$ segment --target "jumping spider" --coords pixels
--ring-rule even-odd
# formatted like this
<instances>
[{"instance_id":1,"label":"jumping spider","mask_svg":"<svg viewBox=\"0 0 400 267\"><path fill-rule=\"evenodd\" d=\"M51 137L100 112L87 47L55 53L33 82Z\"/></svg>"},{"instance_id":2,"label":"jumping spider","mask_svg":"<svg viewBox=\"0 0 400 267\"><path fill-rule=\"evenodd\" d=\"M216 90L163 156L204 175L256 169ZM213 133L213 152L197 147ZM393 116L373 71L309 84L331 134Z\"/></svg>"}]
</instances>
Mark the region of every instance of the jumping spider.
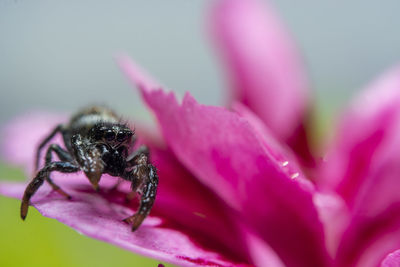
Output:
<instances>
[{"instance_id":1,"label":"jumping spider","mask_svg":"<svg viewBox=\"0 0 400 267\"><path fill-rule=\"evenodd\" d=\"M85 109L73 116L67 125L59 125L42 141L37 150L35 166L37 171L39 164L40 152L44 147L59 131L62 135L66 150L56 144L51 144L47 150L44 167L40 169L25 190L21 205L20 216L24 220L27 214L30 199L44 182L46 180L55 191L68 198L72 198L50 179L50 173L54 171L69 173L83 171L95 189L98 190L98 184L101 177L104 173L130 181L132 192L126 197L131 199L136 192L141 194L140 204L137 212L123 221L132 224L132 231L136 230L149 213L154 203L157 191L158 179L156 169L148 160L149 154L148 150L144 145L128 156L128 150L135 142L134 132L127 125L122 124L114 112L104 107L94 106ZM52 152L56 153L60 161L52 161Z\"/></svg>"}]
</instances>

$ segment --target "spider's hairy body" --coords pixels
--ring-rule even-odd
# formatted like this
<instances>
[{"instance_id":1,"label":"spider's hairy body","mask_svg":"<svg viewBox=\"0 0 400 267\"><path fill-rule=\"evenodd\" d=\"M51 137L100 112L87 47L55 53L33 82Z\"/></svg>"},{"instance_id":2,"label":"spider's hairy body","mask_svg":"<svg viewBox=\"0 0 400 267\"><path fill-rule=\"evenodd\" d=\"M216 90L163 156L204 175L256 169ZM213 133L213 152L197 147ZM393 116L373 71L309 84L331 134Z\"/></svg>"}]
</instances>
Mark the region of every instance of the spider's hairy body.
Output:
<instances>
[{"instance_id":1,"label":"spider's hairy body","mask_svg":"<svg viewBox=\"0 0 400 267\"><path fill-rule=\"evenodd\" d=\"M87 132L96 124L100 123L119 124L121 120L115 112L105 107L99 106L93 106L82 110L78 113L71 117L70 121L67 127L69 128L71 133L82 133Z\"/></svg>"},{"instance_id":2,"label":"spider's hairy body","mask_svg":"<svg viewBox=\"0 0 400 267\"><path fill-rule=\"evenodd\" d=\"M36 162L36 169L38 169L41 149L59 132L62 134L66 150L55 144L50 145L46 154L46 162L26 189L24 195L21 206L21 218L25 219L28 209L30 199L39 188L45 180L59 193L70 198L70 196L54 183L49 176L52 171L71 172L83 171L93 186L97 191L100 178L105 173L131 182L132 191L142 194L140 206L137 212L124 221L133 224L132 230L136 230L150 211L155 199L158 182L157 170L148 160L149 154L147 148L143 146L128 156L128 151L135 141L135 134L126 124L122 123L116 113L106 107L94 106L82 110L74 115L66 125L58 125L53 131L40 145L37 151ZM52 152L56 153L60 161L52 161Z\"/></svg>"}]
</instances>

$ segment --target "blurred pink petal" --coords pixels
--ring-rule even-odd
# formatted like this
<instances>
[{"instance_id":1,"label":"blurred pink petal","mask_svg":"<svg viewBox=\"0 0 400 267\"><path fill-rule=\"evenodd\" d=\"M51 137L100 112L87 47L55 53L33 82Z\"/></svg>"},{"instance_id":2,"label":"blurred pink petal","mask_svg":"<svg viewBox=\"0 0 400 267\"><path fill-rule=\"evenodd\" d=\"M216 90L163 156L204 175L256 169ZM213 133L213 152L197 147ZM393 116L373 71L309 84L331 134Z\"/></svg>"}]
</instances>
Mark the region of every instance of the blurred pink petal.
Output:
<instances>
[{"instance_id":1,"label":"blurred pink petal","mask_svg":"<svg viewBox=\"0 0 400 267\"><path fill-rule=\"evenodd\" d=\"M254 263L257 266L264 266L267 262L269 267L284 267L285 265L272 248L255 234L250 231L242 225L240 225L239 228L242 233L244 241L250 252Z\"/></svg>"},{"instance_id":2,"label":"blurred pink petal","mask_svg":"<svg viewBox=\"0 0 400 267\"><path fill-rule=\"evenodd\" d=\"M270 6L258 0L218 0L211 16L211 29L213 38L223 59L233 93L232 99L241 102L252 110L262 119L275 135L285 141L293 136L302 123L308 108L309 97L308 84L305 77L304 69L294 44L278 17Z\"/></svg>"},{"instance_id":3,"label":"blurred pink petal","mask_svg":"<svg viewBox=\"0 0 400 267\"><path fill-rule=\"evenodd\" d=\"M326 241L326 245L330 255L336 255L338 245L340 241L342 235L345 228L349 223L350 217L349 211L344 201L338 195L318 192L314 196L313 200L318 210L319 217L322 222L323 223Z\"/></svg>"},{"instance_id":4,"label":"blurred pink petal","mask_svg":"<svg viewBox=\"0 0 400 267\"><path fill-rule=\"evenodd\" d=\"M321 176L321 187L326 189L333 188L340 194L350 207L351 215L351 222L344 233L338 250L337 261L344 265L353 265L358 262L362 266L377 266L384 255L400 247L400 195L398 189L400 185L400 155L398 150L400 143L400 66L388 72L372 85L357 98L345 114L337 136L326 159L326 165Z\"/></svg>"},{"instance_id":5,"label":"blurred pink petal","mask_svg":"<svg viewBox=\"0 0 400 267\"><path fill-rule=\"evenodd\" d=\"M365 184L367 180L372 179L370 176L371 172L375 171L398 154L396 149L400 143L400 138L398 129L400 112L400 66L388 72L375 82L360 95L355 100L350 107L344 114L335 140L332 144L326 158L327 162L323 171L320 182L323 187L336 189L350 205L354 204L356 198L362 190L361 185Z\"/></svg>"},{"instance_id":6,"label":"blurred pink petal","mask_svg":"<svg viewBox=\"0 0 400 267\"><path fill-rule=\"evenodd\" d=\"M33 204L44 216L56 219L83 234L121 247L139 254L182 266L224 266L241 265L225 259L218 253L203 247L194 241L190 232L182 231L182 227L175 227L163 218L153 214L147 218L136 232L132 233L129 226L121 220L132 214L133 210L124 204L124 195L116 192L112 193L104 191L98 194L94 193L90 185L83 184L84 175L75 175L67 178L60 175L54 175L55 180L61 181L65 190L71 193L73 200L67 200L52 191L47 184L42 187L34 197ZM26 186L19 183L0 183L0 194L20 199ZM114 179L103 179L102 188L107 188L113 184Z\"/></svg>"},{"instance_id":7,"label":"blurred pink petal","mask_svg":"<svg viewBox=\"0 0 400 267\"><path fill-rule=\"evenodd\" d=\"M166 93L156 84L137 66L126 58L121 58L119 62L122 69L135 85L138 85L145 101L154 112L158 119L165 139L177 157L199 180L210 188L233 208L239 212L241 220L249 224L278 254L287 265L324 265L329 261L324 244L323 228L312 200L313 188L304 178L301 172L291 173L286 166L263 146L255 131L245 119L223 108L200 105L188 93L179 105L172 93ZM304 247L303 243L309 244Z\"/></svg>"},{"instance_id":8,"label":"blurred pink petal","mask_svg":"<svg viewBox=\"0 0 400 267\"><path fill-rule=\"evenodd\" d=\"M385 259L382 261L381 266L382 267L400 267L400 250L397 250L387 255Z\"/></svg>"},{"instance_id":9,"label":"blurred pink petal","mask_svg":"<svg viewBox=\"0 0 400 267\"><path fill-rule=\"evenodd\" d=\"M36 150L40 143L57 125L66 121L66 116L37 111L29 114L22 115L18 117L4 127L1 132L0 148L2 159L12 164L25 167L29 174L31 174L33 170L34 159L36 152ZM59 143L62 139L59 135L53 139Z\"/></svg>"}]
</instances>

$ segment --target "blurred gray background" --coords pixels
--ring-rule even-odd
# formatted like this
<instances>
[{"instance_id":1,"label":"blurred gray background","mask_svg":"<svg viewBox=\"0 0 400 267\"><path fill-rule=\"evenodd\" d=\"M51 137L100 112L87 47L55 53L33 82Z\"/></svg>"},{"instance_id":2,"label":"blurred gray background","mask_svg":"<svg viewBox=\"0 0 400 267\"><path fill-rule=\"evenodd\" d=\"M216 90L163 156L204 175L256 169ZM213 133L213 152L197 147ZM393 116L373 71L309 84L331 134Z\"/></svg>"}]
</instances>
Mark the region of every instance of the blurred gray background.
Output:
<instances>
[{"instance_id":1,"label":"blurred gray background","mask_svg":"<svg viewBox=\"0 0 400 267\"><path fill-rule=\"evenodd\" d=\"M92 1L0 0L0 125L20 113L35 109L69 112L90 103L106 103L128 116L143 117L147 113L137 94L133 94L131 88L113 61L113 55L122 51L132 56L160 81L180 94L188 89L201 103L216 104L223 103L225 88L218 62L205 33L205 19L209 2L205 0L160 0ZM400 0L377 1L355 0L320 1L316 0L302 1L274 0L275 6L297 42L304 56L312 84L320 107L334 109L344 104L349 97L381 72L400 61L400 15Z\"/></svg>"}]
</instances>

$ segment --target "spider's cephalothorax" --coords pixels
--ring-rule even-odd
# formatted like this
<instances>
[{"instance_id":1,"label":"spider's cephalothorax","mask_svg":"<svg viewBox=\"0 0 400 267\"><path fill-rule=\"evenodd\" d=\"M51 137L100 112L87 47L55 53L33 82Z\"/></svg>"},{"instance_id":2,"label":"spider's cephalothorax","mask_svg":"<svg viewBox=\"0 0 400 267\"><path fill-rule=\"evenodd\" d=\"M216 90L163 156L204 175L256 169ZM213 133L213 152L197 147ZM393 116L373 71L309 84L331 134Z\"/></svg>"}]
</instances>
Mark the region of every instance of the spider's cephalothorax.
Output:
<instances>
[{"instance_id":1,"label":"spider's cephalothorax","mask_svg":"<svg viewBox=\"0 0 400 267\"><path fill-rule=\"evenodd\" d=\"M131 198L136 191L142 195L137 213L123 220L132 224L132 231L138 228L144 219L149 213L153 205L156 196L158 181L156 169L149 161L149 151L144 145L128 156L128 150L135 141L134 132L125 124L121 123L117 115L105 107L94 106L83 110L72 117L68 125L58 125L40 145L37 151L35 168L38 169L41 149L59 132L62 134L66 150L56 144L51 144L47 150L44 167L39 170L36 176L30 183L25 190L21 205L21 218L25 220L28 210L30 199L35 193L45 180L51 185L54 190L69 198L71 197L51 180L50 173L56 171L67 173L83 171L95 189L98 190L98 184L101 177L104 173L124 179L131 182L132 193L127 196ZM52 161L52 152L57 154L60 161Z\"/></svg>"}]
</instances>

